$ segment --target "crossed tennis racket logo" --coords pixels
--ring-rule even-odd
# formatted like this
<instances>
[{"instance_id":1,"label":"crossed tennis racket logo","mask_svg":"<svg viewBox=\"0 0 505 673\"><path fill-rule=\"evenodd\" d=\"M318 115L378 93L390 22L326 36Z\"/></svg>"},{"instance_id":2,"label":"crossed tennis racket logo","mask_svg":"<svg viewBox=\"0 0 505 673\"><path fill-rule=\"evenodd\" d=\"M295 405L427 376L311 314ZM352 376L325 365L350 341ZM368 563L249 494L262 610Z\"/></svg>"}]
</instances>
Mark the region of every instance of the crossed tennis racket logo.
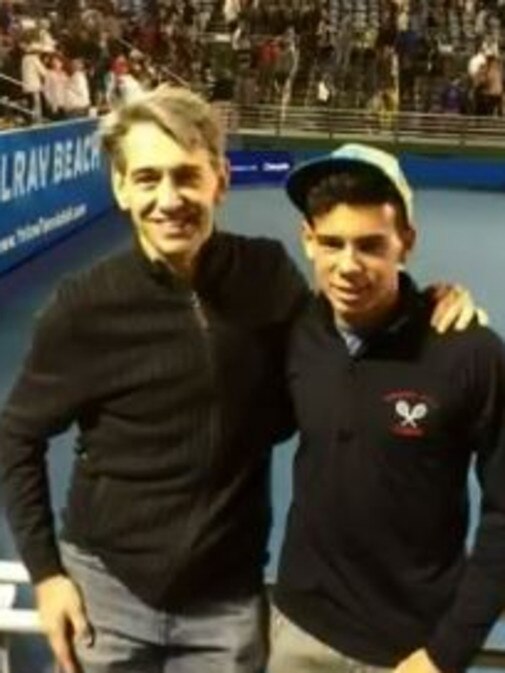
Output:
<instances>
[{"instance_id":1,"label":"crossed tennis racket logo","mask_svg":"<svg viewBox=\"0 0 505 673\"><path fill-rule=\"evenodd\" d=\"M395 411L401 419L401 426L404 427L418 428L418 422L427 416L428 410L428 405L423 402L419 402L410 404L406 399L399 399L395 405Z\"/></svg>"}]
</instances>

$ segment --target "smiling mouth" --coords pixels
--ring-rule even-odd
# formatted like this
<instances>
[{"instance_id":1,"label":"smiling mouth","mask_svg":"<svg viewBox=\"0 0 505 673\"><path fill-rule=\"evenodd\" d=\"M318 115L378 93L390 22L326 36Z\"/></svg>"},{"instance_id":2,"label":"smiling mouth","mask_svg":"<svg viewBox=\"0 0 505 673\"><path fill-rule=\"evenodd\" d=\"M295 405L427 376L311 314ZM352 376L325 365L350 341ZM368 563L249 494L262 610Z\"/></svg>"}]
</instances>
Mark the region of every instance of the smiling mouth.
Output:
<instances>
[{"instance_id":1,"label":"smiling mouth","mask_svg":"<svg viewBox=\"0 0 505 673\"><path fill-rule=\"evenodd\" d=\"M163 235L169 237L186 237L194 232L198 226L196 223L189 221L165 220L154 220L153 222Z\"/></svg>"},{"instance_id":2,"label":"smiling mouth","mask_svg":"<svg viewBox=\"0 0 505 673\"><path fill-rule=\"evenodd\" d=\"M332 291L336 300L340 301L347 304L355 304L363 300L366 289L364 288L339 288L333 286Z\"/></svg>"},{"instance_id":3,"label":"smiling mouth","mask_svg":"<svg viewBox=\"0 0 505 673\"><path fill-rule=\"evenodd\" d=\"M351 296L355 296L359 295L363 293L365 288L359 287L346 287L336 286L332 285L331 290L340 295Z\"/></svg>"}]
</instances>

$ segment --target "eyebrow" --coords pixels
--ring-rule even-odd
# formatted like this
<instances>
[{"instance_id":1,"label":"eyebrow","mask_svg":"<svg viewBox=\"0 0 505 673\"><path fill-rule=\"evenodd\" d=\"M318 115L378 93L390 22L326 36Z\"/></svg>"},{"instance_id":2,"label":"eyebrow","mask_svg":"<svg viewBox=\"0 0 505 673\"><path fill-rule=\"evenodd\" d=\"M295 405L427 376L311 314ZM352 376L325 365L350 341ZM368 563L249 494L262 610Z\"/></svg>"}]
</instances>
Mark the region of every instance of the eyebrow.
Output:
<instances>
[{"instance_id":1,"label":"eyebrow","mask_svg":"<svg viewBox=\"0 0 505 673\"><path fill-rule=\"evenodd\" d=\"M202 173L202 169L199 165L189 164L182 164L174 168L171 172L177 177L199 177Z\"/></svg>"},{"instance_id":2,"label":"eyebrow","mask_svg":"<svg viewBox=\"0 0 505 673\"><path fill-rule=\"evenodd\" d=\"M156 173L158 173L160 169L157 169L153 167L141 167L133 170L131 174L133 178L142 177L146 175L150 175Z\"/></svg>"},{"instance_id":3,"label":"eyebrow","mask_svg":"<svg viewBox=\"0 0 505 673\"><path fill-rule=\"evenodd\" d=\"M316 233L315 236L319 242L339 242L346 239L345 237L340 235L334 234L324 234ZM385 237L380 233L373 233L371 234L366 234L359 236L353 237L352 241L366 241L381 240Z\"/></svg>"},{"instance_id":4,"label":"eyebrow","mask_svg":"<svg viewBox=\"0 0 505 673\"><path fill-rule=\"evenodd\" d=\"M169 172L176 177L194 176L198 176L201 174L202 170L200 166L192 164L181 164L176 166L175 166L168 169ZM162 166L141 166L132 170L132 177L141 177L145 175L159 174L165 172L166 168Z\"/></svg>"},{"instance_id":5,"label":"eyebrow","mask_svg":"<svg viewBox=\"0 0 505 673\"><path fill-rule=\"evenodd\" d=\"M359 247L365 245L377 245L382 244L384 240L384 236L380 234L370 234L368 235L358 236L352 239L352 242ZM345 240L345 238L341 236L330 234L316 234L316 239L320 245L331 247L339 247Z\"/></svg>"}]
</instances>

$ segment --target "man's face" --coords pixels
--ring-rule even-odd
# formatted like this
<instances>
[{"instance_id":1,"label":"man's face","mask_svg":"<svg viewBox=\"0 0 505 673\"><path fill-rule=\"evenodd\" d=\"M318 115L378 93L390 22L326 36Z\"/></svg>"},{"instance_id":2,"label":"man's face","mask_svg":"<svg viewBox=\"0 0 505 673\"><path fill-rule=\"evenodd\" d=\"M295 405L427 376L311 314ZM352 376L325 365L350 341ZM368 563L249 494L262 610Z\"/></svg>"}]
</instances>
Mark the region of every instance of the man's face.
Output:
<instances>
[{"instance_id":1,"label":"man's face","mask_svg":"<svg viewBox=\"0 0 505 673\"><path fill-rule=\"evenodd\" d=\"M116 198L121 208L129 212L141 246L149 259L165 261L176 273L188 274L201 248L213 231L214 210L224 194L227 183L226 166L217 168L212 164L210 155L205 148L197 148L190 151L185 149L153 122L136 122L124 137L122 145L126 168L122 173L117 167L113 169L113 186Z\"/></svg>"},{"instance_id":2,"label":"man's face","mask_svg":"<svg viewBox=\"0 0 505 673\"><path fill-rule=\"evenodd\" d=\"M382 320L396 303L399 284L399 267L405 260L414 243L414 231L409 228L400 234L395 224L396 212L390 204L358 206L339 204L326 214L315 218L312 226L303 224L303 240L306 253L313 264L315 279L318 290L324 294L333 308L337 321L350 327L373 327Z\"/></svg>"}]
</instances>

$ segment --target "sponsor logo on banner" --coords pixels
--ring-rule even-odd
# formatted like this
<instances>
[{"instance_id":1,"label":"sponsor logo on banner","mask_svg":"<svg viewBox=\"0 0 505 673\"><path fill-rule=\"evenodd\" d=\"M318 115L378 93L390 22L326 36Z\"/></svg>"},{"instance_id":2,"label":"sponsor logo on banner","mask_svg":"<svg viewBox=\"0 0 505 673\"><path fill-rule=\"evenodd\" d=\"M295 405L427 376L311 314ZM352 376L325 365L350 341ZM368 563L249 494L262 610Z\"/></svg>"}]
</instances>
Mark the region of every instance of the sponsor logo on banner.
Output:
<instances>
[{"instance_id":1,"label":"sponsor logo on banner","mask_svg":"<svg viewBox=\"0 0 505 673\"><path fill-rule=\"evenodd\" d=\"M290 152L282 151L242 151L231 151L227 153L230 161L232 185L246 185L275 186L283 182L294 163L293 157Z\"/></svg>"}]
</instances>

